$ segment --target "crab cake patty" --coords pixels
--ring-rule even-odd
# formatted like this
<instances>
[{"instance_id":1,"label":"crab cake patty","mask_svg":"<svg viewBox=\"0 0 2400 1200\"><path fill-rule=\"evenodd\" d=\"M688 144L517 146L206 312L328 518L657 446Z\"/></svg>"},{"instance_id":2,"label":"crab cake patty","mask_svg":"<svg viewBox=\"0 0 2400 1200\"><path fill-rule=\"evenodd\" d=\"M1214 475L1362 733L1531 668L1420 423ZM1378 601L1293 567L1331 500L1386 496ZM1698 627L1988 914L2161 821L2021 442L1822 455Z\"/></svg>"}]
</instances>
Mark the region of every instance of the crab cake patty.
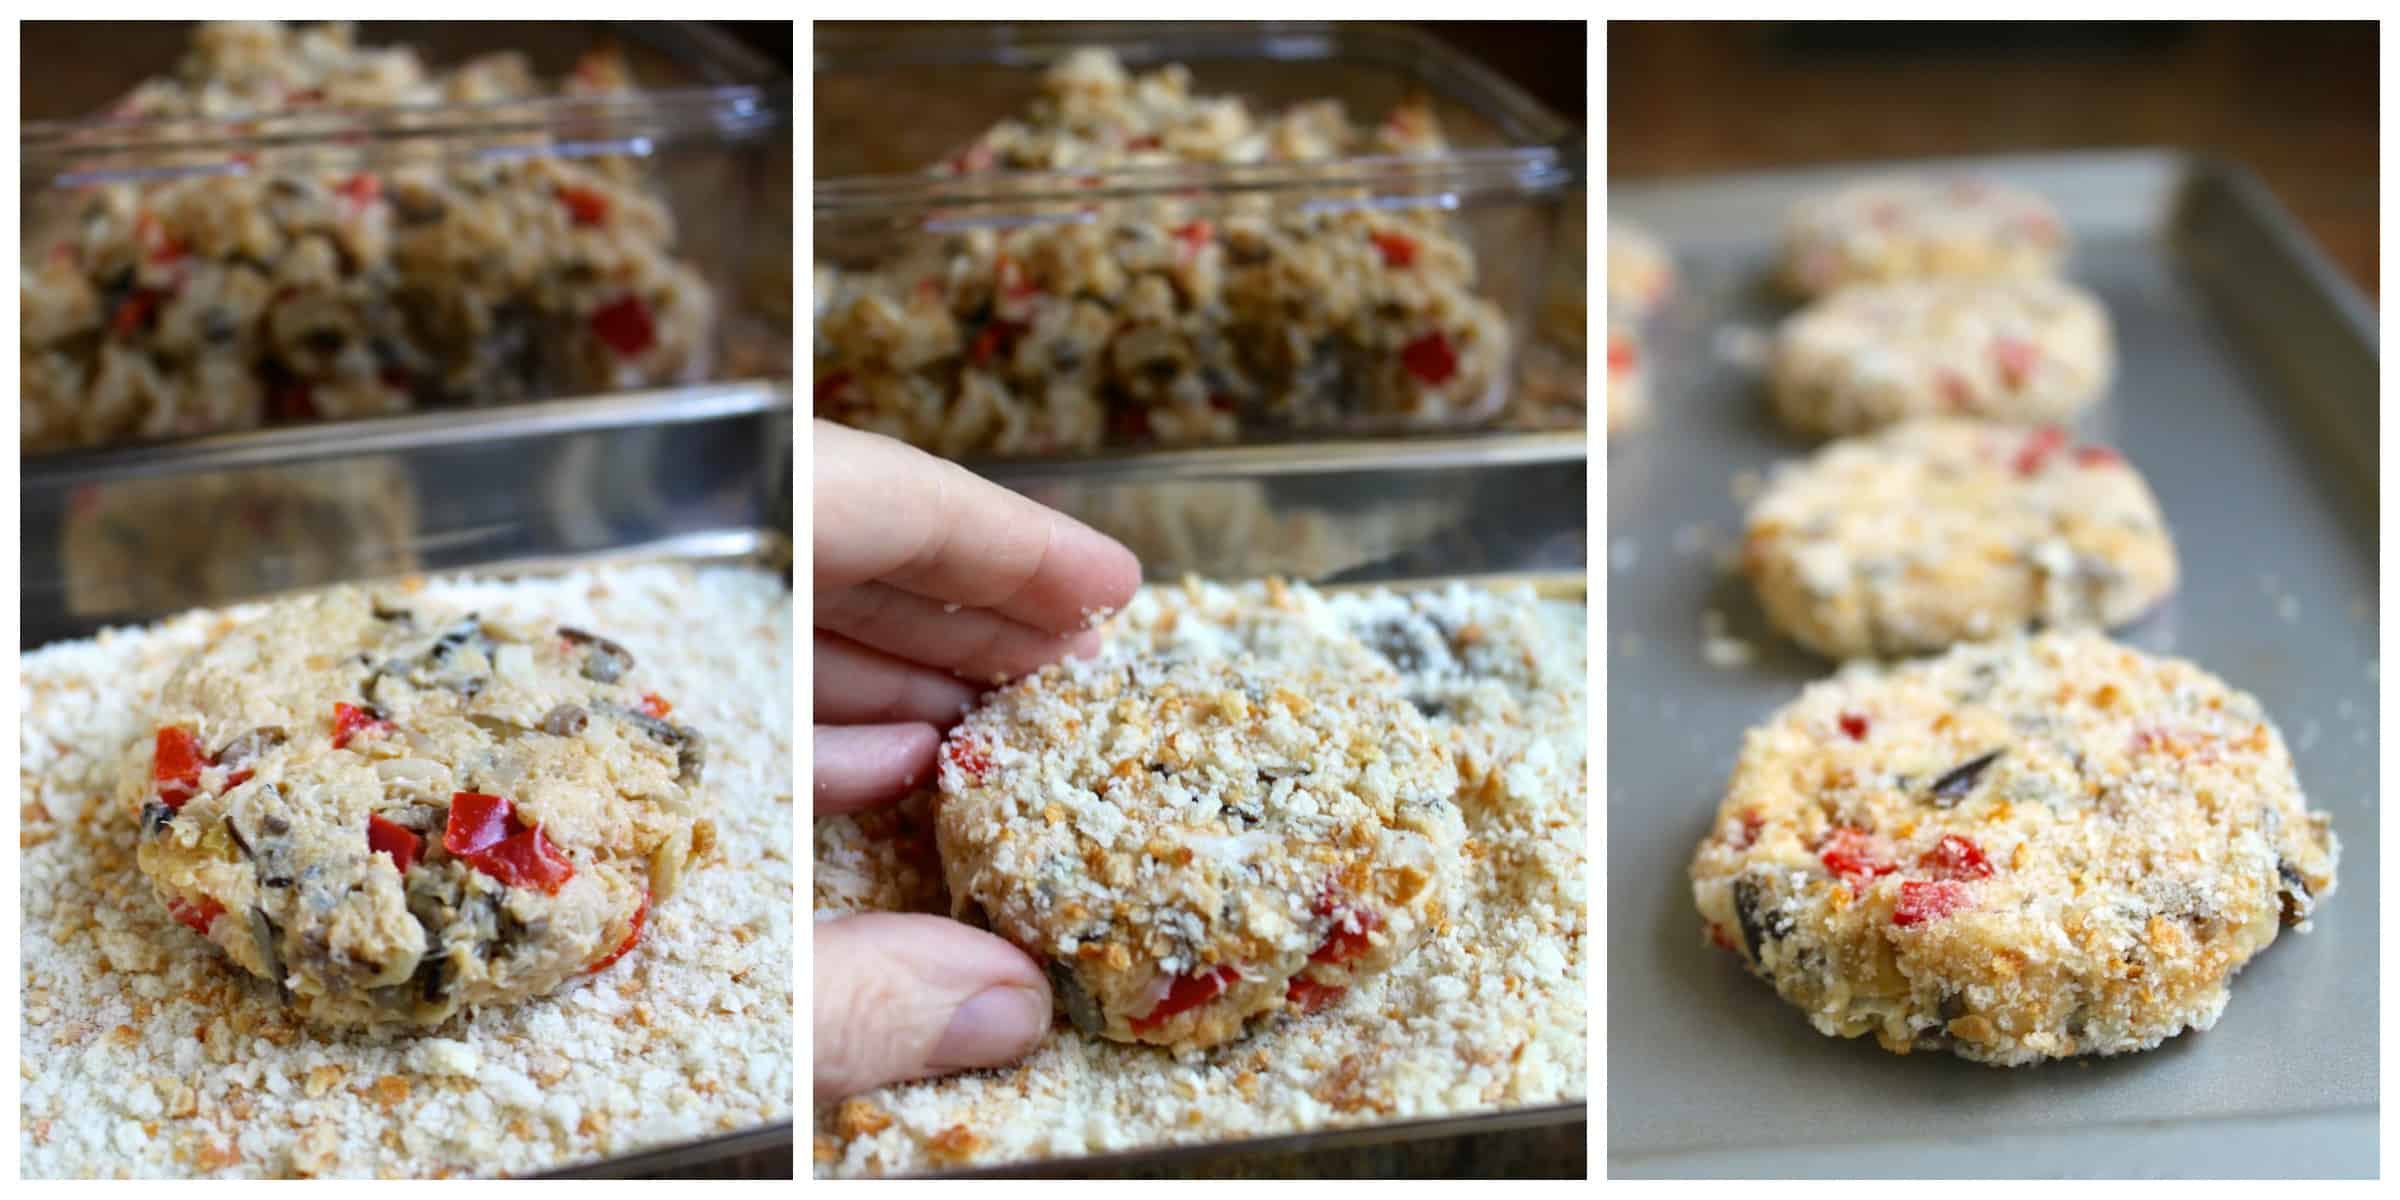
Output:
<instances>
[{"instance_id":1,"label":"crab cake patty","mask_svg":"<svg viewBox=\"0 0 2400 1200\"><path fill-rule=\"evenodd\" d=\"M2026 278L2056 273L2068 250L2068 237L2053 205L2036 193L1975 178L1943 179L1904 176L1869 180L1809 198L1795 206L1787 222L1780 278L1787 288L1801 296L1818 296L1857 284L1940 277Z\"/></svg>"},{"instance_id":2,"label":"crab cake patty","mask_svg":"<svg viewBox=\"0 0 2400 1200\"><path fill-rule=\"evenodd\" d=\"M1608 360L1605 386L1606 416L1605 433L1626 432L1645 423L1650 411L1641 337L1631 326L1611 324L1607 341Z\"/></svg>"},{"instance_id":3,"label":"crab cake patty","mask_svg":"<svg viewBox=\"0 0 2400 1200\"><path fill-rule=\"evenodd\" d=\"M2090 633L2054 633L1972 646L1896 668L1855 667L1817 685L1747 735L1724 802L1691 867L1696 902L1710 938L1771 982L1826 1035L1873 1034L1887 1050L1944 1049L1994 1066L2148 1049L2186 1029L2208 1029L2225 1007L2228 979L2289 924L2301 928L2334 886L2338 847L2326 814L2309 812L2283 741L2256 700L2184 661L2149 656Z\"/></svg>"},{"instance_id":4,"label":"crab cake patty","mask_svg":"<svg viewBox=\"0 0 2400 1200\"><path fill-rule=\"evenodd\" d=\"M2115 452L2097 445L2076 445L2056 427L2026 430L1984 422L1926 419L1834 444L1778 472L1748 512L1742 565L1771 621L1800 643L1831 658L1918 653L2033 625L2113 628L2142 616L2173 591L2178 573L2175 549L2155 500L2141 476Z\"/></svg>"},{"instance_id":5,"label":"crab cake patty","mask_svg":"<svg viewBox=\"0 0 2400 1200\"><path fill-rule=\"evenodd\" d=\"M1673 263L1663 243L1644 230L1632 226L1612 223L1608 230L1607 255L1608 316L1611 322L1637 322L1653 312L1673 288Z\"/></svg>"},{"instance_id":6,"label":"crab cake patty","mask_svg":"<svg viewBox=\"0 0 2400 1200\"><path fill-rule=\"evenodd\" d=\"M1834 436L1864 432L1918 415L1977 416L2023 424L2065 421L2104 394L2113 372L2112 332L2104 307L2090 293L2058 280L2034 279L2009 281L1919 281L1849 289L1823 299L1787 319L1776 335L1769 363L1770 396L1784 426L1804 436Z\"/></svg>"},{"instance_id":7,"label":"crab cake patty","mask_svg":"<svg viewBox=\"0 0 2400 1200\"><path fill-rule=\"evenodd\" d=\"M1115 1040L1197 1049L1231 1040L1260 1014L1314 1011L1399 959L1445 919L1464 827L1454 800L1459 781L1448 752L1387 674L1363 678L1314 665L1280 668L1246 657L1059 663L993 694L949 736L941 765L937 840L954 907L962 915L979 906L994 930L1046 963L1059 1001L1079 1029Z\"/></svg>"},{"instance_id":8,"label":"crab cake patty","mask_svg":"<svg viewBox=\"0 0 2400 1200\"><path fill-rule=\"evenodd\" d=\"M435 1025L463 1007L509 1003L542 994L631 950L650 906L672 894L691 854L702 808L700 735L664 719L667 702L638 688L631 654L607 638L568 627L520 628L342 589L281 602L197 652L165 685L154 738L131 753L122 794L142 812L138 864L172 914L252 973L277 981L302 1016L332 1025Z\"/></svg>"}]
</instances>

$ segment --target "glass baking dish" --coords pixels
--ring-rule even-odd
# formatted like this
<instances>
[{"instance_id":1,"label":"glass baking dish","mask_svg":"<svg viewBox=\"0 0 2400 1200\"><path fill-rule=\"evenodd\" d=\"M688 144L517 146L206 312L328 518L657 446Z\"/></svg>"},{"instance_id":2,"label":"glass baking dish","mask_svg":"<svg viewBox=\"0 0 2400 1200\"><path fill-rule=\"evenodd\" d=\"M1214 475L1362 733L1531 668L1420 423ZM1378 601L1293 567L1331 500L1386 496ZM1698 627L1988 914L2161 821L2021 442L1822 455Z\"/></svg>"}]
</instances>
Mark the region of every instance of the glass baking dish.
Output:
<instances>
[{"instance_id":1,"label":"glass baking dish","mask_svg":"<svg viewBox=\"0 0 2400 1200\"><path fill-rule=\"evenodd\" d=\"M790 375L789 80L726 37L691 23L394 23L343 34L299 26L282 35L185 24L41 23L26 29L28 120L21 132L22 453L31 456L317 422ZM165 84L188 38L208 82ZM418 49L423 76L396 47Z\"/></svg>"},{"instance_id":2,"label":"glass baking dish","mask_svg":"<svg viewBox=\"0 0 2400 1200\"><path fill-rule=\"evenodd\" d=\"M1510 425L1518 370L1533 339L1560 213L1581 174L1581 135L1509 83L1420 32L1378 25L1273 22L818 28L815 43L814 412L967 460L1077 456L1116 449L1440 434ZM1265 122L1213 148L1187 125L1121 140L1152 117L1101 117L1101 156L1073 169L1008 170L1012 132L984 132L1034 103L1052 66L1083 49L1105 50L1130 78L1080 55L1061 67L1047 104L1092 90L1128 111L1238 97ZM1246 161L1249 136L1281 147L1266 161ZM1307 105L1337 100L1340 119Z\"/></svg>"}]
</instances>

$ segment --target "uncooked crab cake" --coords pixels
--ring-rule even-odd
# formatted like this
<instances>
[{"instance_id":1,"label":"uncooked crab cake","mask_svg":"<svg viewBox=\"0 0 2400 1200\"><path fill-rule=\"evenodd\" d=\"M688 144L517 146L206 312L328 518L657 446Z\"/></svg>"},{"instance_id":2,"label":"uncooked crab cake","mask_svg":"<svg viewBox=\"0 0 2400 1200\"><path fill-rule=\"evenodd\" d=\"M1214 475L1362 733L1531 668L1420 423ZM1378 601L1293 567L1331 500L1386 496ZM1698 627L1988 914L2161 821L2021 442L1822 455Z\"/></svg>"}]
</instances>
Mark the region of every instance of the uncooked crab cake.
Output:
<instances>
[{"instance_id":1,"label":"uncooked crab cake","mask_svg":"<svg viewBox=\"0 0 2400 1200\"><path fill-rule=\"evenodd\" d=\"M1643 229L1614 223L1609 226L1607 250L1608 312L1610 321L1638 321L1653 311L1671 289L1673 280L1672 263L1663 244Z\"/></svg>"},{"instance_id":2,"label":"uncooked crab cake","mask_svg":"<svg viewBox=\"0 0 2400 1200\"><path fill-rule=\"evenodd\" d=\"M1892 177L1871 180L1813 196L1796 205L1787 221L1780 277L1785 286L1801 296L1818 296L1852 285L1936 277L2025 278L2055 274L2067 253L2069 239L2054 207L2037 193L1979 178Z\"/></svg>"},{"instance_id":3,"label":"uncooked crab cake","mask_svg":"<svg viewBox=\"0 0 2400 1200\"><path fill-rule=\"evenodd\" d=\"M1912 654L2037 626L2114 628L2143 616L2172 592L2179 574L2175 549L2156 500L2137 471L2112 449L2076 442L2055 426L2028 430L1987 422L1928 418L1833 444L1775 474L1747 514L1742 566L1769 620L1800 643L1831 658Z\"/></svg>"},{"instance_id":4,"label":"uncooked crab cake","mask_svg":"<svg viewBox=\"0 0 2400 1200\"><path fill-rule=\"evenodd\" d=\"M2146 655L2089 632L2012 637L1889 669L1859 665L1815 686L1747 735L1723 804L1690 869L1707 938L1736 955L1829 1036L1871 1035L1893 1053L1943 1049L1994 1066L2146 1050L2185 1030L2212 1027L2227 1002L2229 979L2288 925L2306 931L2311 913L2334 889L2338 848L2327 813L2309 811L2283 741L2257 701L2187 662Z\"/></svg>"},{"instance_id":5,"label":"uncooked crab cake","mask_svg":"<svg viewBox=\"0 0 2400 1200\"><path fill-rule=\"evenodd\" d=\"M1794 432L1814 437L1865 432L1912 416L1979 416L2025 424L2067 420L2105 392L2113 372L2112 332L2105 309L2092 294L2059 280L2008 281L1919 281L1849 289L1817 302L1786 320L1774 340L1769 366L1770 393L1780 420Z\"/></svg>"},{"instance_id":6,"label":"uncooked crab cake","mask_svg":"<svg viewBox=\"0 0 2400 1200\"><path fill-rule=\"evenodd\" d=\"M344 589L282 601L198 651L163 688L155 735L131 754L123 793L140 810L139 866L175 919L214 942L243 969L278 983L299 1014L331 1026L435 1025L465 1007L506 1004L543 994L632 950L650 907L673 893L702 833L701 736L665 719L669 703L635 683L631 654L603 636L566 626L521 626Z\"/></svg>"},{"instance_id":7,"label":"uncooked crab cake","mask_svg":"<svg viewBox=\"0 0 2400 1200\"><path fill-rule=\"evenodd\" d=\"M993 694L951 734L942 756L937 841L957 914L981 913L993 929L1047 964L1059 1004L1085 1034L1192 1050L1235 1039L1255 1017L1316 1011L1401 958L1445 920L1464 828L1454 798L1459 779L1446 750L1387 675L1363 679L1318 668L1276 669L1254 658L1169 658L1056 664Z\"/></svg>"}]
</instances>

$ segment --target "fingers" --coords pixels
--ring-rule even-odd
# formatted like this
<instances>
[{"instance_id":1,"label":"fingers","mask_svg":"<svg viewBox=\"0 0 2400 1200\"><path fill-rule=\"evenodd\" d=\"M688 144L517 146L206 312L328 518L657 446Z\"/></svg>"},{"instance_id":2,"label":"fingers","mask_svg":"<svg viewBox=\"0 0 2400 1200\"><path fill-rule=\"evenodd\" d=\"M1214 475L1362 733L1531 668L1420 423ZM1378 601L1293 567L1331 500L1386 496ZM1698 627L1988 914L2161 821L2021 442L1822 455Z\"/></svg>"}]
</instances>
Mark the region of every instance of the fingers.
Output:
<instances>
[{"instance_id":1,"label":"fingers","mask_svg":"<svg viewBox=\"0 0 2400 1200\"><path fill-rule=\"evenodd\" d=\"M1034 1048L1052 1025L1052 1000L1046 978L1025 954L997 937L939 917L920 914L864 913L815 924L812 986L814 1094L819 1105L886 1083L1011 1062Z\"/></svg>"},{"instance_id":2,"label":"fingers","mask_svg":"<svg viewBox=\"0 0 2400 1200\"><path fill-rule=\"evenodd\" d=\"M854 812L893 800L931 780L941 736L930 724L912 723L853 726L816 726L814 737L813 785L815 814L826 815Z\"/></svg>"},{"instance_id":3,"label":"fingers","mask_svg":"<svg viewBox=\"0 0 2400 1200\"><path fill-rule=\"evenodd\" d=\"M938 601L882 584L866 583L831 592L818 591L814 625L892 655L954 674L977 685L989 685L1027 674L1068 654L1095 653L1099 644L1096 632L1078 629L1071 637L1031 627L992 612L962 607L953 613Z\"/></svg>"},{"instance_id":4,"label":"fingers","mask_svg":"<svg viewBox=\"0 0 2400 1200\"><path fill-rule=\"evenodd\" d=\"M814 423L814 568L820 593L877 580L942 604L988 609L1016 622L1055 634L1085 629L1091 612L1122 607L1139 584L1139 563L1123 546L1077 521L896 441L819 421Z\"/></svg>"},{"instance_id":5,"label":"fingers","mask_svg":"<svg viewBox=\"0 0 2400 1200\"><path fill-rule=\"evenodd\" d=\"M894 657L839 636L818 630L813 640L813 714L817 721L847 724L921 720L941 729L955 723L976 694L973 688L946 674Z\"/></svg>"}]
</instances>

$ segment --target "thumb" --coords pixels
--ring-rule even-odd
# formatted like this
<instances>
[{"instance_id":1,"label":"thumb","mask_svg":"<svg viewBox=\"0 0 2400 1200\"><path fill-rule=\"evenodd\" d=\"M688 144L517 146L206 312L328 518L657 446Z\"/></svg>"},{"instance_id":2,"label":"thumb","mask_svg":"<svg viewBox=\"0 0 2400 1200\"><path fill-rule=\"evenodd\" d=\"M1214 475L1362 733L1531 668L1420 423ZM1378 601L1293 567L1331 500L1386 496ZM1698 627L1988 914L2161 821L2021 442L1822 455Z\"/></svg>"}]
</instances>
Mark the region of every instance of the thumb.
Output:
<instances>
[{"instance_id":1,"label":"thumb","mask_svg":"<svg viewBox=\"0 0 2400 1200\"><path fill-rule=\"evenodd\" d=\"M825 1104L886 1083L1011 1062L1033 1049L1052 1025L1052 999L1047 981L1031 959L1001 938L940 917L922 914L864 913L816 923L813 936L813 1070L816 1102Z\"/></svg>"}]
</instances>

